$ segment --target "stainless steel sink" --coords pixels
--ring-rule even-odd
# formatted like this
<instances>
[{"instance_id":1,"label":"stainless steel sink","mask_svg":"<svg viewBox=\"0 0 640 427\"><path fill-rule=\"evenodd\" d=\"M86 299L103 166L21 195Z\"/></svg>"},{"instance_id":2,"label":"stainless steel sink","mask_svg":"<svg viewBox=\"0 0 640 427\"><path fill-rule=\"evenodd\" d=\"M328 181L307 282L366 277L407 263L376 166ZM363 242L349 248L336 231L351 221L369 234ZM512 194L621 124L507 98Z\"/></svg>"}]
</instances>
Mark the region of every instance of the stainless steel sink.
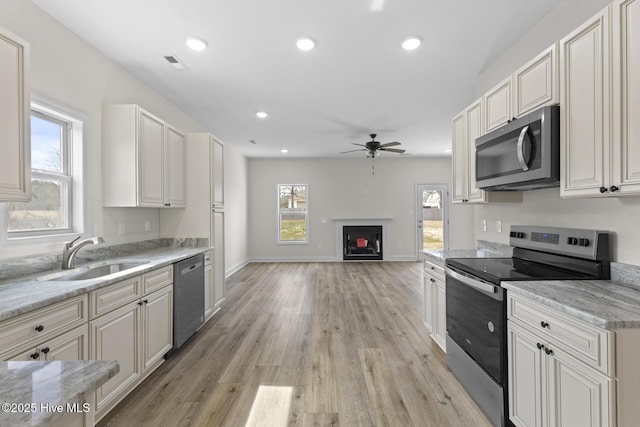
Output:
<instances>
[{"instance_id":1,"label":"stainless steel sink","mask_svg":"<svg viewBox=\"0 0 640 427\"><path fill-rule=\"evenodd\" d=\"M96 265L78 268L70 271L55 273L45 276L39 278L40 281L70 281L85 280L103 277L144 265L149 262L122 262Z\"/></svg>"}]
</instances>

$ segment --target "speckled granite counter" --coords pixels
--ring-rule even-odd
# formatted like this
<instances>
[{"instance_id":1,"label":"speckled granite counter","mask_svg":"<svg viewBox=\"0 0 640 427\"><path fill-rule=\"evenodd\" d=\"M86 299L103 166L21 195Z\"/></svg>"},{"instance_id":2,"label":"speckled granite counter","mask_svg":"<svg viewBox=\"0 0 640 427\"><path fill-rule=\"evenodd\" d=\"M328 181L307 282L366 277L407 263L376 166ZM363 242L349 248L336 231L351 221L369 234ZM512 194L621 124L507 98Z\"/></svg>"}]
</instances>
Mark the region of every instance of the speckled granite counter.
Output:
<instances>
[{"instance_id":1,"label":"speckled granite counter","mask_svg":"<svg viewBox=\"0 0 640 427\"><path fill-rule=\"evenodd\" d=\"M501 286L509 292L521 295L579 319L600 327L607 329L640 328L640 288L607 280L564 280L560 281L528 281L502 282Z\"/></svg>"},{"instance_id":2,"label":"speckled granite counter","mask_svg":"<svg viewBox=\"0 0 640 427\"><path fill-rule=\"evenodd\" d=\"M0 402L3 406L0 412L0 426L48 426L67 410L67 404L77 404L76 409L80 411L84 410L82 404L91 393L119 372L119 364L114 361L67 361L33 362L12 361L8 362L0 362Z\"/></svg>"},{"instance_id":3,"label":"speckled granite counter","mask_svg":"<svg viewBox=\"0 0 640 427\"><path fill-rule=\"evenodd\" d=\"M90 265L118 262L145 261L143 265L104 277L84 280L66 281L49 281L37 280L42 276L47 276L52 273L58 273L62 270L41 272L26 278L4 280L0 285L0 321L61 301L122 280L131 277L150 271L205 252L211 248L208 247L160 247L131 255L118 257L116 252L103 256L102 261L92 262L77 269L80 270ZM67 270L68 273L76 270Z\"/></svg>"},{"instance_id":4,"label":"speckled granite counter","mask_svg":"<svg viewBox=\"0 0 640 427\"><path fill-rule=\"evenodd\" d=\"M429 259L440 264L444 264L444 261L448 258L465 258L512 257L513 249L511 246L493 242L478 240L477 243L477 249L462 249L440 250L426 250L422 253Z\"/></svg>"}]
</instances>

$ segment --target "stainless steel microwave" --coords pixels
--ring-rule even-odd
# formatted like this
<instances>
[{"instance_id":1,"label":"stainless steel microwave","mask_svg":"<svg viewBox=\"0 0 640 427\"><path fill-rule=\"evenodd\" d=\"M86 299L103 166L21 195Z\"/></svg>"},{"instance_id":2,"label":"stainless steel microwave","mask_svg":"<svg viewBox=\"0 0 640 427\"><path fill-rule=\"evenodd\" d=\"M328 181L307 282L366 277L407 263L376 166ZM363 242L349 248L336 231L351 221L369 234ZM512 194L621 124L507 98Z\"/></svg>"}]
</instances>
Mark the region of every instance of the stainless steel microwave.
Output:
<instances>
[{"instance_id":1,"label":"stainless steel microwave","mask_svg":"<svg viewBox=\"0 0 640 427\"><path fill-rule=\"evenodd\" d=\"M541 108L520 118L511 121L502 127L480 137L475 141L476 184L478 188L492 191L527 190L559 186L560 152L559 146L560 132L559 106L555 105Z\"/></svg>"}]
</instances>

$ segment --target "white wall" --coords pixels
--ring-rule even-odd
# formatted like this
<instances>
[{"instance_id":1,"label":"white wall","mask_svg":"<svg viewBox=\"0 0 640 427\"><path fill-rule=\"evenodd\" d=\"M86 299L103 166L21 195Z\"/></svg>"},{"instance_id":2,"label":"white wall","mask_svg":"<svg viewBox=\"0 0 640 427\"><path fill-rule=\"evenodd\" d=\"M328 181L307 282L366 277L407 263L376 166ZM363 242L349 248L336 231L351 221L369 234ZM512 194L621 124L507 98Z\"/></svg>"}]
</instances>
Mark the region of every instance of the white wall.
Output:
<instances>
[{"instance_id":1,"label":"white wall","mask_svg":"<svg viewBox=\"0 0 640 427\"><path fill-rule=\"evenodd\" d=\"M123 243L160 237L159 209L125 208L103 208L101 193L101 108L104 103L137 103L185 132L206 130L169 101L107 58L49 16L29 1L0 0L0 25L30 42L31 48L31 87L34 94L52 103L85 117L84 129L86 206L86 235L101 234L108 244ZM12 242L0 246L0 260L19 256L59 252L62 246L59 242L41 244ZM239 225L230 214L229 226L232 230L243 229L242 215L238 216ZM232 173L231 182L238 181L241 187L245 179L240 167L237 180ZM125 235L118 235L118 223L125 223ZM242 164L242 159L231 154L233 164ZM151 223L151 231L145 231L143 223L148 219ZM231 260L243 252L233 249ZM237 192L246 194L246 189L239 188ZM243 203L237 202L241 209Z\"/></svg>"},{"instance_id":2,"label":"white wall","mask_svg":"<svg viewBox=\"0 0 640 427\"><path fill-rule=\"evenodd\" d=\"M385 254L385 259L416 259L416 184L427 184L450 183L451 169L451 158L377 158L375 162L375 175L372 175L372 160L364 158L352 159L249 159L249 255L251 259L330 260L336 259L335 224L332 218L393 218L389 226L388 242L390 253ZM306 245L277 244L277 184L297 184L309 184L309 228L310 243ZM456 205L450 211L450 247L467 248L475 247L472 227L473 207Z\"/></svg>"},{"instance_id":3,"label":"white wall","mask_svg":"<svg viewBox=\"0 0 640 427\"><path fill-rule=\"evenodd\" d=\"M476 206L475 211L474 235L479 239L508 243L508 227L512 224L541 225L600 229L616 233L613 240L614 260L619 262L633 264L640 264L640 253L637 242L640 241L640 229L637 225L637 219L640 215L640 197L622 198L574 199L560 199L559 189L549 189L523 192L523 204ZM558 39L567 34L584 21L609 4L609 0L565 0L529 33L503 54L501 58L483 72L477 79L476 96L480 95L507 76L521 65ZM482 232L480 226L481 219L488 220L488 232ZM501 219L503 232L497 234L495 223Z\"/></svg>"},{"instance_id":4,"label":"white wall","mask_svg":"<svg viewBox=\"0 0 640 427\"><path fill-rule=\"evenodd\" d=\"M225 267L227 275L236 271L247 263L249 258L248 237L248 217L249 207L247 190L248 186L248 159L243 155L229 146L225 146Z\"/></svg>"},{"instance_id":5,"label":"white wall","mask_svg":"<svg viewBox=\"0 0 640 427\"><path fill-rule=\"evenodd\" d=\"M475 95L473 99L477 99L516 70L545 49L571 32L572 30L609 4L612 0L564 0L530 31L495 61L483 70L477 78Z\"/></svg>"}]
</instances>

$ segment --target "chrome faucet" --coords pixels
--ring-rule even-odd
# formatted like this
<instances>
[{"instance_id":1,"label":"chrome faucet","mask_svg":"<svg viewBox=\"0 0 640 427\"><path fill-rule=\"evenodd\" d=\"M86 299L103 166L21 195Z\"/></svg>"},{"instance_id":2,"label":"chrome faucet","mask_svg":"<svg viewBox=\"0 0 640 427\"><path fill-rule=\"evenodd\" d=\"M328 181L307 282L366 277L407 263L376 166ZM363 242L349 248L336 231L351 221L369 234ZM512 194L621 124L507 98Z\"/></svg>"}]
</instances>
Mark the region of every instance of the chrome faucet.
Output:
<instances>
[{"instance_id":1,"label":"chrome faucet","mask_svg":"<svg viewBox=\"0 0 640 427\"><path fill-rule=\"evenodd\" d=\"M98 244L105 243L105 240L101 237L94 237L85 239L75 243L82 236L78 236L78 237L71 241L64 244L62 258L62 269L64 270L72 268L74 258L77 252L83 247L90 244Z\"/></svg>"}]
</instances>

